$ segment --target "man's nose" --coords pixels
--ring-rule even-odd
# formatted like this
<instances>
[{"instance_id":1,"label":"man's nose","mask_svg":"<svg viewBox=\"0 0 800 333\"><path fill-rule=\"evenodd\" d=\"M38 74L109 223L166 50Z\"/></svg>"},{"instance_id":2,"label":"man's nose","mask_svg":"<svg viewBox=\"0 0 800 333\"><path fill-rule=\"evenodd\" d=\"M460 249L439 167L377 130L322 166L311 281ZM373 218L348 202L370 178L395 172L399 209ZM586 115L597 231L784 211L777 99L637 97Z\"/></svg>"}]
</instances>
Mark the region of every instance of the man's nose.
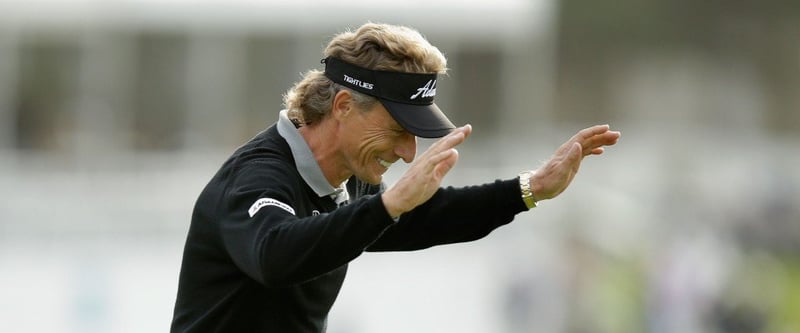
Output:
<instances>
[{"instance_id":1,"label":"man's nose","mask_svg":"<svg viewBox=\"0 0 800 333\"><path fill-rule=\"evenodd\" d=\"M401 138L400 137L399 143L394 152L400 157L407 163L411 163L414 159L416 154L417 139L415 135L405 132Z\"/></svg>"}]
</instances>

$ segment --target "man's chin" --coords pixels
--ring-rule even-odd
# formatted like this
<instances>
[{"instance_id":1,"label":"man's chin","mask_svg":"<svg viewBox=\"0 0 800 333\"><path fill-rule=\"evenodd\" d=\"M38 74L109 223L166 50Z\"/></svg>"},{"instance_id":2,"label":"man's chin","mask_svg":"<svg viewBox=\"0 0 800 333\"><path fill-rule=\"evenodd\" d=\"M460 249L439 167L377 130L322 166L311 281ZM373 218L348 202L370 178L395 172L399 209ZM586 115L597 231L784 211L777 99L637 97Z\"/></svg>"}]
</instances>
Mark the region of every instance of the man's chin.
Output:
<instances>
[{"instance_id":1,"label":"man's chin","mask_svg":"<svg viewBox=\"0 0 800 333\"><path fill-rule=\"evenodd\" d=\"M372 179L366 180L365 181L370 184L373 185L380 185L382 182L382 176L379 176L377 180Z\"/></svg>"},{"instance_id":2,"label":"man's chin","mask_svg":"<svg viewBox=\"0 0 800 333\"><path fill-rule=\"evenodd\" d=\"M382 182L383 175L376 175L378 176L362 177L356 177L360 180L369 184L374 185L380 185Z\"/></svg>"}]
</instances>

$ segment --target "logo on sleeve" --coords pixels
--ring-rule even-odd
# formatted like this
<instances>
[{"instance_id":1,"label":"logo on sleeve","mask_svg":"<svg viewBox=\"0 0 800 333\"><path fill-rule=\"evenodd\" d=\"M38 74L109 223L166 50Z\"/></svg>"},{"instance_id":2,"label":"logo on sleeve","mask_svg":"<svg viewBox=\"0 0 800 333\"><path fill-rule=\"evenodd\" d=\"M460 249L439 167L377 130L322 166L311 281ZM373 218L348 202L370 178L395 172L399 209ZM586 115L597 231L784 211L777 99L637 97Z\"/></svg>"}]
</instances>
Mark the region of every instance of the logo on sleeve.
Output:
<instances>
[{"instance_id":1,"label":"logo on sleeve","mask_svg":"<svg viewBox=\"0 0 800 333\"><path fill-rule=\"evenodd\" d=\"M249 216L252 218L262 207L269 206L274 206L283 209L291 214L296 215L294 209L290 206L280 201L270 198L259 198L249 209Z\"/></svg>"}]
</instances>

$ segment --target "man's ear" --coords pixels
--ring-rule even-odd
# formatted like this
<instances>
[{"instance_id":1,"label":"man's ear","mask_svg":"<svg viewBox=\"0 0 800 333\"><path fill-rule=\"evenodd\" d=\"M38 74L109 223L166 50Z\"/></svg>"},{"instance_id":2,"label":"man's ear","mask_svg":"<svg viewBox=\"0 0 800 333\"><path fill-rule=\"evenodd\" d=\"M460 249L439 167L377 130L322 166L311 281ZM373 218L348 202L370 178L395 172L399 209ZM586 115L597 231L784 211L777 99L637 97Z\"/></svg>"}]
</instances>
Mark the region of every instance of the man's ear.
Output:
<instances>
[{"instance_id":1,"label":"man's ear","mask_svg":"<svg viewBox=\"0 0 800 333\"><path fill-rule=\"evenodd\" d=\"M343 89L336 93L334 97L332 105L332 115L334 119L341 120L347 117L353 109L353 100L352 95L347 89Z\"/></svg>"}]
</instances>

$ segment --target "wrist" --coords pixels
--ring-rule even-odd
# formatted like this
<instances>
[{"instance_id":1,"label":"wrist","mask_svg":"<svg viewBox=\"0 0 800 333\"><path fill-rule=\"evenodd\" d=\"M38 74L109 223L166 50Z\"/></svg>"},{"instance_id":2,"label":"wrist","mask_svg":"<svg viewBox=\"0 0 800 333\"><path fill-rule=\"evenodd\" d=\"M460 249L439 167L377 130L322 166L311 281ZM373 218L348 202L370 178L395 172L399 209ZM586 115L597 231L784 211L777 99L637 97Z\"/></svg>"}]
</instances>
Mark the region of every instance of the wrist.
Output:
<instances>
[{"instance_id":1,"label":"wrist","mask_svg":"<svg viewBox=\"0 0 800 333\"><path fill-rule=\"evenodd\" d=\"M540 176L537 176L537 170L531 170L530 186L530 190L537 203L542 200L548 199L545 195L542 181Z\"/></svg>"},{"instance_id":2,"label":"wrist","mask_svg":"<svg viewBox=\"0 0 800 333\"><path fill-rule=\"evenodd\" d=\"M397 220L405 211L400 207L394 204L396 202L392 198L391 194L387 191L381 194L381 198L384 206L388 214L392 219Z\"/></svg>"}]
</instances>

